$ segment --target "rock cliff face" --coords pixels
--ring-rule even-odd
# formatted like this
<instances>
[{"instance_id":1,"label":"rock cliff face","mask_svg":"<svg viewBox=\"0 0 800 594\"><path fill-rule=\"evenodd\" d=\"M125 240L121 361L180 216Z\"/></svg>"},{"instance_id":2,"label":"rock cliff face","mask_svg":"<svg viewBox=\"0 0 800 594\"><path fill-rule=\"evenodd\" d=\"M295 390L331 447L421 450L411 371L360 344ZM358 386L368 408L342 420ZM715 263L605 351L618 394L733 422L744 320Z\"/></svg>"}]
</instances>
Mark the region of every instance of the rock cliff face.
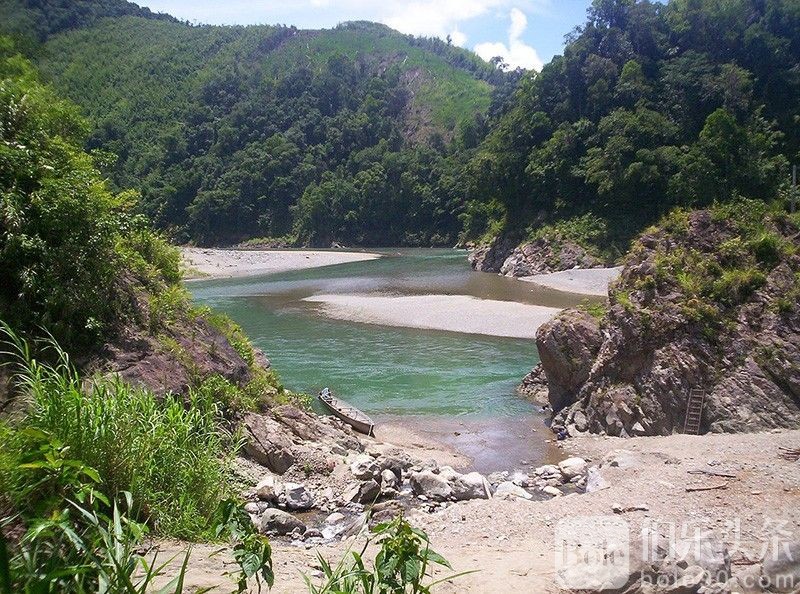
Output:
<instances>
[{"instance_id":1,"label":"rock cliff face","mask_svg":"<svg viewBox=\"0 0 800 594\"><path fill-rule=\"evenodd\" d=\"M583 247L571 241L558 238L539 239L519 245L507 238L496 238L491 244L475 249L468 258L474 270L488 272L495 272L511 277L521 277L579 268L591 268L604 266L604 262L588 253Z\"/></svg>"},{"instance_id":2,"label":"rock cliff face","mask_svg":"<svg viewBox=\"0 0 800 594\"><path fill-rule=\"evenodd\" d=\"M587 313L569 309L539 330L537 341L555 415L554 430L603 432L613 435L667 434L683 430L689 390L700 387L707 393L700 431L739 432L800 425L800 244L797 218L767 212L765 207L756 203L737 210L731 207L671 215L659 229L651 229L640 238L628 258L619 281L610 291L610 308L600 324Z\"/></svg>"}]
</instances>

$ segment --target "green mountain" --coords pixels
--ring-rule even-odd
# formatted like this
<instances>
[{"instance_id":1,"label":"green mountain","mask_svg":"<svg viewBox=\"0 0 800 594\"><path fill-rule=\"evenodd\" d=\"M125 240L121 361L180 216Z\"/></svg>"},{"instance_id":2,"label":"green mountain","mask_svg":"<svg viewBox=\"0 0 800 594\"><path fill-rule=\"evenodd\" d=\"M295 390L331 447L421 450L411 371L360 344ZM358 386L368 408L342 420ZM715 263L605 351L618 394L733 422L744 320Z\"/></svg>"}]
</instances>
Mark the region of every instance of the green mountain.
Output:
<instances>
[{"instance_id":1,"label":"green mountain","mask_svg":"<svg viewBox=\"0 0 800 594\"><path fill-rule=\"evenodd\" d=\"M800 158L800 3L789 0L673 0L666 4L629 0L595 0L585 25L575 31L563 52L537 74L525 77L468 166L470 203L465 218L467 238L502 237L508 246L542 234L542 225L552 225L551 232L577 239L590 237L601 248L619 253L626 250L629 238L676 206L698 207L740 196L768 201L786 197L790 162Z\"/></svg>"},{"instance_id":2,"label":"green mountain","mask_svg":"<svg viewBox=\"0 0 800 594\"><path fill-rule=\"evenodd\" d=\"M456 136L471 135L490 105L493 85L505 81L503 74L471 53L436 40L417 39L371 23L347 23L332 30L304 31L282 26L222 27L194 26L143 10L129 3L106 0L99 2L72 3L6 0L4 10L14 17L5 26L33 53L38 68L57 90L79 104L95 126L88 147L116 153L118 160L108 160L108 173L116 186L139 188L145 213L179 239L221 244L266 236L322 245L335 241L365 244L423 244L455 242L460 225L456 217L463 200L453 178L454 164L445 148ZM37 23L31 30L18 24Z\"/></svg>"},{"instance_id":3,"label":"green mountain","mask_svg":"<svg viewBox=\"0 0 800 594\"><path fill-rule=\"evenodd\" d=\"M566 49L539 73L504 73L469 52L437 40L412 38L372 23L347 23L333 30L305 31L283 26L219 27L190 25L119 0L0 0L6 20L1 24L57 90L79 104L94 126L87 148L115 154L98 159L114 185L139 189L142 211L175 239L209 243L232 243L253 238L308 245L339 243L429 245L500 238L501 252L531 238L555 235L611 257L624 253L632 236L676 206L699 207L740 197L769 201L786 199L790 162L800 160L800 4L791 0L594 0L585 24L570 35Z\"/></svg>"}]
</instances>

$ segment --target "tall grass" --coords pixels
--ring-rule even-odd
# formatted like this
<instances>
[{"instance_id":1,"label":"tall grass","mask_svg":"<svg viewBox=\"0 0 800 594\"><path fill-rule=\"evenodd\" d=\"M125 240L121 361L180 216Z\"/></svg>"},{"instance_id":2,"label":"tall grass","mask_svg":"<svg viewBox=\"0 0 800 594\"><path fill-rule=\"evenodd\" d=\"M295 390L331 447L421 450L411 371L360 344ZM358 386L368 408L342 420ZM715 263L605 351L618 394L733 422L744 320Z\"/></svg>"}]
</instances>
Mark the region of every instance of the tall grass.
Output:
<instances>
[{"instance_id":1,"label":"tall grass","mask_svg":"<svg viewBox=\"0 0 800 594\"><path fill-rule=\"evenodd\" d=\"M94 469L103 480L99 488L104 493L130 492L139 506L137 516L161 534L190 539L201 539L220 501L227 496L226 475L237 445L235 438L224 430L217 405L201 394L191 395L188 405L172 396L160 400L147 390L134 388L116 379L97 379L84 382L70 363L68 355L52 342L49 346L56 362L52 365L43 363L32 356L26 344L5 327L3 331L12 347L6 355L13 357L17 386L30 400L26 416L15 425L11 442L0 445L0 449L23 453L37 450L35 431L47 434L68 449L70 457ZM22 507L34 504L35 493L16 504Z\"/></svg>"}]
</instances>

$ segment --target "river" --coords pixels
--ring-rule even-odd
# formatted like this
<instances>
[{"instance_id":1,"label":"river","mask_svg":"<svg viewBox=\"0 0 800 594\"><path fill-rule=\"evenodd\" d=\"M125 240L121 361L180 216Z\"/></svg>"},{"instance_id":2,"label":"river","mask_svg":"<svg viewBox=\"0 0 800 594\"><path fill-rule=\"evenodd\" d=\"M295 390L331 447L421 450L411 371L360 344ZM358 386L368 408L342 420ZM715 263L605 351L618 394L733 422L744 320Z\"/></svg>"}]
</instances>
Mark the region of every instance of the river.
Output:
<instances>
[{"instance_id":1,"label":"river","mask_svg":"<svg viewBox=\"0 0 800 594\"><path fill-rule=\"evenodd\" d=\"M516 394L515 386L539 359L533 340L383 326L330 319L305 297L322 294L459 295L556 307L576 305L582 299L495 275L472 272L463 252L443 249L376 250L386 256L380 259L257 277L195 281L188 285L196 301L229 314L269 357L284 384L292 390L314 394L328 385L334 392L371 415L377 423L399 424L441 441L472 458L474 468L484 472L543 462L552 458L551 436L539 407Z\"/></svg>"}]
</instances>

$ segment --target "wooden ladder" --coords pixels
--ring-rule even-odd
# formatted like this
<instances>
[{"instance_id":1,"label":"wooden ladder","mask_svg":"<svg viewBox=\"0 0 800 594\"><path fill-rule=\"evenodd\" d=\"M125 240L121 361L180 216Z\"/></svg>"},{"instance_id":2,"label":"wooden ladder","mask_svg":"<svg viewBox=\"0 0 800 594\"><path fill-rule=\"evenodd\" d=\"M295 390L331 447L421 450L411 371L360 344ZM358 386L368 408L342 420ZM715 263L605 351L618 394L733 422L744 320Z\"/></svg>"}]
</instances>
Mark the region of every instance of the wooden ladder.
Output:
<instances>
[{"instance_id":1,"label":"wooden ladder","mask_svg":"<svg viewBox=\"0 0 800 594\"><path fill-rule=\"evenodd\" d=\"M695 435L699 434L705 398L705 390L698 388L692 388L688 399L684 430L684 434L691 434Z\"/></svg>"}]
</instances>

